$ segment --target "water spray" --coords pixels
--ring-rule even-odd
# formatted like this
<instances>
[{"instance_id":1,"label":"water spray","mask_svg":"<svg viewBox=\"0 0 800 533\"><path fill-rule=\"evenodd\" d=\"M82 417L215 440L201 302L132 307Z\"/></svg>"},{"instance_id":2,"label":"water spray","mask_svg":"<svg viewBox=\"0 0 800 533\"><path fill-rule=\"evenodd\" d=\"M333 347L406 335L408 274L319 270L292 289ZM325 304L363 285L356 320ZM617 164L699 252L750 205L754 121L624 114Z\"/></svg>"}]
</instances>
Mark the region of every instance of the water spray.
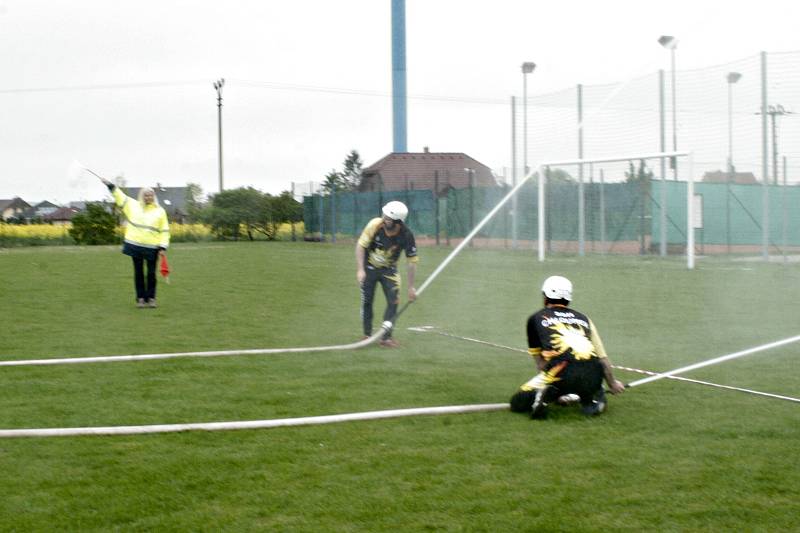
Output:
<instances>
[{"instance_id":1,"label":"water spray","mask_svg":"<svg viewBox=\"0 0 800 533\"><path fill-rule=\"evenodd\" d=\"M752 354L800 341L800 335L792 337L733 353L679 368L635 381L628 384L629 387L633 387L659 380L700 368Z\"/></svg>"},{"instance_id":2,"label":"water spray","mask_svg":"<svg viewBox=\"0 0 800 533\"><path fill-rule=\"evenodd\" d=\"M800 340L800 336L796 336L757 347L727 355L664 373L660 373L619 365L611 365L615 369L651 376L626 384L626 389L656 380L665 379L687 382L718 388L737 391L767 397L800 403L800 398L781 395L710 382L683 377L676 374L709 365L792 343ZM516 352L527 353L527 350L512 347L483 340L462 336L439 330L434 326L427 325L406 328L410 331L420 332L424 333L428 332L443 336Z\"/></svg>"}]
</instances>

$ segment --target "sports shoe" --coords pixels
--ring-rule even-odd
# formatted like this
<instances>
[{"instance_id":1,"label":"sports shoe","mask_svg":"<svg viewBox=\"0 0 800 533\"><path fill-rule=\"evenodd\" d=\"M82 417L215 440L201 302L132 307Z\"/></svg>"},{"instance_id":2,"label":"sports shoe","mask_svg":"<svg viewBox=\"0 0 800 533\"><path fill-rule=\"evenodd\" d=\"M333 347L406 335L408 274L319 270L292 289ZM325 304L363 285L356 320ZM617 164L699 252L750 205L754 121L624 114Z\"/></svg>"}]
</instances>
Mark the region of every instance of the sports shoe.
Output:
<instances>
[{"instance_id":1,"label":"sports shoe","mask_svg":"<svg viewBox=\"0 0 800 533\"><path fill-rule=\"evenodd\" d=\"M148 306L151 308L157 308L157 304L155 299L150 299L148 302Z\"/></svg>"},{"instance_id":2,"label":"sports shoe","mask_svg":"<svg viewBox=\"0 0 800 533\"><path fill-rule=\"evenodd\" d=\"M389 348L398 348L399 346L399 342L392 338L388 338L380 341L380 346L381 346Z\"/></svg>"},{"instance_id":3,"label":"sports shoe","mask_svg":"<svg viewBox=\"0 0 800 533\"><path fill-rule=\"evenodd\" d=\"M559 405L566 406L574 404L580 401L580 396L576 394L566 394L558 397L557 402Z\"/></svg>"},{"instance_id":4,"label":"sports shoe","mask_svg":"<svg viewBox=\"0 0 800 533\"><path fill-rule=\"evenodd\" d=\"M145 308L146 306L146 304L145 299L141 298L138 298L136 304L137 308Z\"/></svg>"},{"instance_id":5,"label":"sports shoe","mask_svg":"<svg viewBox=\"0 0 800 533\"><path fill-rule=\"evenodd\" d=\"M546 388L536 390L536 394L532 405L531 418L536 419L545 419L547 416L547 403L544 402L544 398L547 391L548 387L544 387Z\"/></svg>"},{"instance_id":6,"label":"sports shoe","mask_svg":"<svg viewBox=\"0 0 800 533\"><path fill-rule=\"evenodd\" d=\"M584 415L590 416L594 416L602 414L606 410L607 402L604 390L602 388L595 394L594 398L590 404L583 405L581 410Z\"/></svg>"}]
</instances>

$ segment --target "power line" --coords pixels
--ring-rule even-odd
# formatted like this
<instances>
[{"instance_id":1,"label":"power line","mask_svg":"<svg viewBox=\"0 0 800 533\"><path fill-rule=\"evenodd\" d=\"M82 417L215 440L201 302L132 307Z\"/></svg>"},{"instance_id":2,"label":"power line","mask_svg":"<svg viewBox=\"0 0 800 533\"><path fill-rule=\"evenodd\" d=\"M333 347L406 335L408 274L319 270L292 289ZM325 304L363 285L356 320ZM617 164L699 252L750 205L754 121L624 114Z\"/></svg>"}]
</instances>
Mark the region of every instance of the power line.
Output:
<instances>
[{"instance_id":1,"label":"power line","mask_svg":"<svg viewBox=\"0 0 800 533\"><path fill-rule=\"evenodd\" d=\"M26 88L0 89L0 94L26 94L52 92L65 92L95 90L141 89L195 85L206 84L208 80L194 80L192 81L160 82L130 83L122 84L106 84L86 85L64 86L48 87Z\"/></svg>"}]
</instances>

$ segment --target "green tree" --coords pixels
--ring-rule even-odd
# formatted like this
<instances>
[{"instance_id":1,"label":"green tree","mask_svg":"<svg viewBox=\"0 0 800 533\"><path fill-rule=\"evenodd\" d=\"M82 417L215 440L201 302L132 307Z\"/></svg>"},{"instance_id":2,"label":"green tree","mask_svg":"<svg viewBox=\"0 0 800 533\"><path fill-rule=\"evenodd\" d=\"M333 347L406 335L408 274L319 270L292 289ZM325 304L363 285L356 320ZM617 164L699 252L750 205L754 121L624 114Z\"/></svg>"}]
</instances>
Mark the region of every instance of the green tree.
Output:
<instances>
[{"instance_id":1,"label":"green tree","mask_svg":"<svg viewBox=\"0 0 800 533\"><path fill-rule=\"evenodd\" d=\"M329 195L334 192L345 190L346 186L342 174L334 169L333 169L326 175L321 187L325 192L325 194Z\"/></svg>"},{"instance_id":2,"label":"green tree","mask_svg":"<svg viewBox=\"0 0 800 533\"><path fill-rule=\"evenodd\" d=\"M118 239L115 231L117 226L117 221L115 217L104 208L102 204L98 203L88 203L85 211L75 215L72 220L72 226L69 231L70 236L74 239L77 244L97 245L117 243Z\"/></svg>"},{"instance_id":3,"label":"green tree","mask_svg":"<svg viewBox=\"0 0 800 533\"><path fill-rule=\"evenodd\" d=\"M653 173L647 166L644 160L640 160L638 171L635 167L633 161L629 162L629 170L625 172L626 182L630 183L635 182L647 184L648 186L653 177Z\"/></svg>"},{"instance_id":4,"label":"green tree","mask_svg":"<svg viewBox=\"0 0 800 533\"><path fill-rule=\"evenodd\" d=\"M186 187L186 199L187 213L191 221L195 221L200 219L200 213L203 207L202 201L203 193L201 186L199 184L190 182Z\"/></svg>"},{"instance_id":5,"label":"green tree","mask_svg":"<svg viewBox=\"0 0 800 533\"><path fill-rule=\"evenodd\" d=\"M355 191L359 188L362 178L362 168L363 164L359 154L356 150L351 150L344 160L341 172L333 169L326 175L321 188L329 195L333 192L344 191Z\"/></svg>"},{"instance_id":6,"label":"green tree","mask_svg":"<svg viewBox=\"0 0 800 533\"><path fill-rule=\"evenodd\" d=\"M284 191L278 196L270 198L273 211L273 217L280 223L295 222L299 222L303 220L303 205L294 199L290 191Z\"/></svg>"},{"instance_id":7,"label":"green tree","mask_svg":"<svg viewBox=\"0 0 800 533\"><path fill-rule=\"evenodd\" d=\"M253 240L253 228L264 215L264 194L250 186L246 188L228 189L214 195L211 199L210 207L202 211L201 219L211 226L211 230L218 238L238 240L243 229L250 240Z\"/></svg>"},{"instance_id":8,"label":"green tree","mask_svg":"<svg viewBox=\"0 0 800 533\"><path fill-rule=\"evenodd\" d=\"M547 175L547 182L552 184L557 183L576 183L576 180L566 171L560 168L556 168L554 169L550 169Z\"/></svg>"},{"instance_id":9,"label":"green tree","mask_svg":"<svg viewBox=\"0 0 800 533\"><path fill-rule=\"evenodd\" d=\"M358 190L362 179L362 169L363 163L358 152L356 150L352 150L347 156L343 164L343 169L340 175L346 189L352 191Z\"/></svg>"},{"instance_id":10,"label":"green tree","mask_svg":"<svg viewBox=\"0 0 800 533\"><path fill-rule=\"evenodd\" d=\"M256 233L262 234L269 240L274 240L281 224L288 222L296 222L302 220L303 209L301 204L294 199L289 191L284 191L278 197L248 187L236 189L226 190L213 196L210 205L198 211L201 220L209 225L217 238L238 240L243 231L249 240L254 240Z\"/></svg>"}]
</instances>

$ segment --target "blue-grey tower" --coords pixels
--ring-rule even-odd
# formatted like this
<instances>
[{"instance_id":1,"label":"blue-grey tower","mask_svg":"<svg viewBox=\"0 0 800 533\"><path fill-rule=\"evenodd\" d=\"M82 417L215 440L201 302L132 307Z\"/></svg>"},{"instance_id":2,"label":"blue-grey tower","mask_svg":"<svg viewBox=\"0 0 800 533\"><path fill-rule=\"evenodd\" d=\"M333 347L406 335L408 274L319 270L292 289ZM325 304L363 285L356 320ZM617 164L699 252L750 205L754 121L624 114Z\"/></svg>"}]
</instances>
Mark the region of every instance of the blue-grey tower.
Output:
<instances>
[{"instance_id":1,"label":"blue-grey tower","mask_svg":"<svg viewBox=\"0 0 800 533\"><path fill-rule=\"evenodd\" d=\"M406 56L405 33L405 0L392 0L392 75L393 91L392 95L393 105L393 152L407 152L407 103L406 80Z\"/></svg>"}]
</instances>

